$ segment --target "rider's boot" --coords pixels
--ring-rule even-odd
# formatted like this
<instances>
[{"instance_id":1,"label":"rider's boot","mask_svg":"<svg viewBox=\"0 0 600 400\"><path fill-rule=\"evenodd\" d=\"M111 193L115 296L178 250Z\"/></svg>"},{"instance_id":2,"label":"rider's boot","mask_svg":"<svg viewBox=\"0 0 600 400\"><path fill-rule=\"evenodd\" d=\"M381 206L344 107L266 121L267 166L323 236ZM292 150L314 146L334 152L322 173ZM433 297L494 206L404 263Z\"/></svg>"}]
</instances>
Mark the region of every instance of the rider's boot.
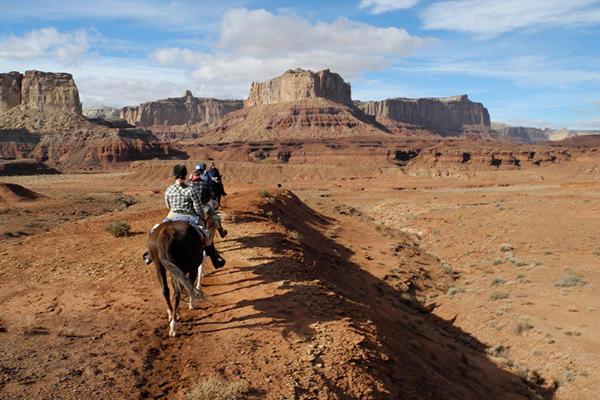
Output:
<instances>
[{"instance_id":1,"label":"rider's boot","mask_svg":"<svg viewBox=\"0 0 600 400\"><path fill-rule=\"evenodd\" d=\"M206 253L210 258L213 265L215 269L218 269L224 266L226 262L218 253L215 248L214 245L209 245L211 246L206 246L204 249Z\"/></svg>"}]
</instances>

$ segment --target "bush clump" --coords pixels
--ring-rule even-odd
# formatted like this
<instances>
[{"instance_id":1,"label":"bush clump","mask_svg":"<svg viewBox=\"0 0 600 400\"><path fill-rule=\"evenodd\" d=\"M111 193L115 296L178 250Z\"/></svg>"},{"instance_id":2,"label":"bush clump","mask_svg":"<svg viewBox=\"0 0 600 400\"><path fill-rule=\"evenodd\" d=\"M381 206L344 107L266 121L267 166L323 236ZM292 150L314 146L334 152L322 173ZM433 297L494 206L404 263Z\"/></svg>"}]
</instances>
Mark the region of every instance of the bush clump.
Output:
<instances>
[{"instance_id":1,"label":"bush clump","mask_svg":"<svg viewBox=\"0 0 600 400\"><path fill-rule=\"evenodd\" d=\"M585 284L587 282L577 274L572 272L567 272L563 277L563 278L556 283L555 286L560 287L566 287L581 286Z\"/></svg>"},{"instance_id":2,"label":"bush clump","mask_svg":"<svg viewBox=\"0 0 600 400\"><path fill-rule=\"evenodd\" d=\"M249 389L247 384L243 382L232 382L228 383L216 378L211 378L203 382L197 384L192 391L186 396L191 400L232 400L239 399L238 395L242 395L248 393Z\"/></svg>"},{"instance_id":3,"label":"bush clump","mask_svg":"<svg viewBox=\"0 0 600 400\"><path fill-rule=\"evenodd\" d=\"M127 235L130 231L130 227L127 223L126 221L120 220L116 220L104 226L104 231L116 237L121 237Z\"/></svg>"}]
</instances>

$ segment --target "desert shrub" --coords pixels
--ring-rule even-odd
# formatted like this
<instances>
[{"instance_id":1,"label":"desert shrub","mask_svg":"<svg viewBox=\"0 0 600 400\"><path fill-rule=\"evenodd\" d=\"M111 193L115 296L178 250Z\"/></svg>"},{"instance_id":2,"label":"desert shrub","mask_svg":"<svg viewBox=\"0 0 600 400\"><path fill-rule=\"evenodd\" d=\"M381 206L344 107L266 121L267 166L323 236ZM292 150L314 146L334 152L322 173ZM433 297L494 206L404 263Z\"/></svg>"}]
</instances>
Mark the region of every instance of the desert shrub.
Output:
<instances>
[{"instance_id":1,"label":"desert shrub","mask_svg":"<svg viewBox=\"0 0 600 400\"><path fill-rule=\"evenodd\" d=\"M504 244L502 244L500 248L501 251L504 252L512 250L513 248L510 244L506 243Z\"/></svg>"},{"instance_id":2,"label":"desert shrub","mask_svg":"<svg viewBox=\"0 0 600 400\"><path fill-rule=\"evenodd\" d=\"M493 260L493 265L498 265L503 264L504 260L502 258L498 257Z\"/></svg>"},{"instance_id":3,"label":"desert shrub","mask_svg":"<svg viewBox=\"0 0 600 400\"><path fill-rule=\"evenodd\" d=\"M75 327L63 326L58 326L60 327L56 327L53 331L57 336L66 337L73 337L77 335L77 330Z\"/></svg>"},{"instance_id":4,"label":"desert shrub","mask_svg":"<svg viewBox=\"0 0 600 400\"><path fill-rule=\"evenodd\" d=\"M486 352L490 355L494 357L498 357L507 358L509 355L509 349L501 345L497 345L495 346L487 349Z\"/></svg>"},{"instance_id":5,"label":"desert shrub","mask_svg":"<svg viewBox=\"0 0 600 400\"><path fill-rule=\"evenodd\" d=\"M130 231L130 227L127 223L126 221L120 220L116 220L104 226L104 231L105 231L112 235L116 237L121 237L127 235Z\"/></svg>"},{"instance_id":6,"label":"desert shrub","mask_svg":"<svg viewBox=\"0 0 600 400\"><path fill-rule=\"evenodd\" d=\"M567 287L580 286L585 284L586 282L585 280L581 278L582 277L577 274L572 272L567 272L563 277L563 278L556 283L555 286L560 287Z\"/></svg>"},{"instance_id":7,"label":"desert shrub","mask_svg":"<svg viewBox=\"0 0 600 400\"><path fill-rule=\"evenodd\" d=\"M508 298L509 296L509 294L505 292L497 290L494 290L487 295L486 300L491 301L493 301Z\"/></svg>"},{"instance_id":8,"label":"desert shrub","mask_svg":"<svg viewBox=\"0 0 600 400\"><path fill-rule=\"evenodd\" d=\"M495 277L490 280L490 286L493 286L502 284L506 282L506 281L504 278L500 277Z\"/></svg>"},{"instance_id":9,"label":"desert shrub","mask_svg":"<svg viewBox=\"0 0 600 400\"><path fill-rule=\"evenodd\" d=\"M240 395L246 394L249 390L248 384L241 382L233 382L227 383L217 378L211 378L203 382L197 384L192 391L186 396L191 400L233 400L238 399Z\"/></svg>"},{"instance_id":10,"label":"desert shrub","mask_svg":"<svg viewBox=\"0 0 600 400\"><path fill-rule=\"evenodd\" d=\"M453 275L454 273L454 271L452 265L442 261L441 264L441 268L444 273L449 275Z\"/></svg>"},{"instance_id":11,"label":"desert shrub","mask_svg":"<svg viewBox=\"0 0 600 400\"><path fill-rule=\"evenodd\" d=\"M458 293L464 293L465 291L464 287L458 285L449 288L447 294L448 292L448 295L452 296Z\"/></svg>"},{"instance_id":12,"label":"desert shrub","mask_svg":"<svg viewBox=\"0 0 600 400\"><path fill-rule=\"evenodd\" d=\"M258 193L261 197L268 198L270 197L270 195L268 191L266 189L262 188L260 189L259 189Z\"/></svg>"},{"instance_id":13,"label":"desert shrub","mask_svg":"<svg viewBox=\"0 0 600 400\"><path fill-rule=\"evenodd\" d=\"M513 328L514 332L518 334L520 334L525 331L533 328L533 326L526 318L522 317L518 320L517 320Z\"/></svg>"},{"instance_id":14,"label":"desert shrub","mask_svg":"<svg viewBox=\"0 0 600 400\"><path fill-rule=\"evenodd\" d=\"M290 237L295 240L300 241L302 239L302 235L297 231L295 230L293 230L289 232Z\"/></svg>"},{"instance_id":15,"label":"desert shrub","mask_svg":"<svg viewBox=\"0 0 600 400\"><path fill-rule=\"evenodd\" d=\"M39 331L41 328L34 315L30 315L22 318L14 323L8 327L8 332L17 335L30 335L35 333Z\"/></svg>"}]
</instances>

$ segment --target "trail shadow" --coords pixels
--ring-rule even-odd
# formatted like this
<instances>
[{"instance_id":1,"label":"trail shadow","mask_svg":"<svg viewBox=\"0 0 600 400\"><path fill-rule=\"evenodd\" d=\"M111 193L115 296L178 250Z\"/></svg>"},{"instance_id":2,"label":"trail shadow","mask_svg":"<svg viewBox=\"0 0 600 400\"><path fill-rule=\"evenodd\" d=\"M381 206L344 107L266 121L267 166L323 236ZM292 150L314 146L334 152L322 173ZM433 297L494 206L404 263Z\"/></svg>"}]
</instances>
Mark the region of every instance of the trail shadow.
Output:
<instances>
[{"instance_id":1,"label":"trail shadow","mask_svg":"<svg viewBox=\"0 0 600 400\"><path fill-rule=\"evenodd\" d=\"M357 339L348 343L348 353L361 354L348 359L350 367L361 368L380 382L382 387L371 389L381 398L458 399L553 399L556 388L544 386L543 380L535 374L513 373L499 367L488 358L486 345L463 330L429 312L429 307L418 299L420 291L434 287L436 283L424 266L439 266L439 260L426 254L406 238L398 237L398 251L403 251L413 264L390 267L390 273L383 279L377 278L350 259L355 252L321 233L334 228L336 221L320 215L300 201L289 191L262 205L266 215L291 231L297 231L297 240L283 233L268 233L233 239L240 246L251 248L267 248L278 257L256 257L260 263L252 269L256 277L246 281L250 287L273 282L283 282L276 294L268 298L240 301L227 307L251 307L255 313L223 322L207 322L205 318L193 321L193 325L207 333L236 327L230 323L244 321L243 328L272 326L282 329L286 337L307 337L314 341L326 336L323 324L338 323ZM344 381L314 366L311 370L332 393L344 393ZM312 365L327 363L328 352L313 353ZM236 221L265 220L266 216L254 215L236 217Z\"/></svg>"}]
</instances>

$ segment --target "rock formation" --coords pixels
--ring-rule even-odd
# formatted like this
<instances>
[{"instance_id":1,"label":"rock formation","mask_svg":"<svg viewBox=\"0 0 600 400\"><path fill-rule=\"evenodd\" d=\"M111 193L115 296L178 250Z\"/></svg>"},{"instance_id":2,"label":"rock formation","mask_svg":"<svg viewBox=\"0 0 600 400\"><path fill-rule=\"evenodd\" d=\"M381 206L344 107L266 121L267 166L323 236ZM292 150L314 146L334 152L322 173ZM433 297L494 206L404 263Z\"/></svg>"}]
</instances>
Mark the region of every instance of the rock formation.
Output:
<instances>
[{"instance_id":1,"label":"rock formation","mask_svg":"<svg viewBox=\"0 0 600 400\"><path fill-rule=\"evenodd\" d=\"M420 98L416 99L400 98L387 99L383 101L358 102L354 103L368 115L372 115L392 131L398 127L392 122L399 122L432 130L445 136L459 136L465 125L477 125L490 128L490 118L487 109L480 103L471 102L466 95L447 98Z\"/></svg>"},{"instance_id":2,"label":"rock formation","mask_svg":"<svg viewBox=\"0 0 600 400\"><path fill-rule=\"evenodd\" d=\"M21 84L23 76L18 72L11 72L9 73L0 74L0 115L15 107L19 106L21 103Z\"/></svg>"},{"instance_id":3,"label":"rock formation","mask_svg":"<svg viewBox=\"0 0 600 400\"><path fill-rule=\"evenodd\" d=\"M204 131L214 127L217 123L219 119L228 113L239 109L243 107L243 100L219 100L211 98L197 98L192 95L191 91L187 91L182 98L170 98L153 102L144 103L139 106L131 106L125 107L120 110L120 117L126 120L129 124L140 127L163 126L175 126L182 125L186 126L197 125L197 130Z\"/></svg>"},{"instance_id":4,"label":"rock formation","mask_svg":"<svg viewBox=\"0 0 600 400\"><path fill-rule=\"evenodd\" d=\"M83 114L86 118L97 119L95 118L110 119L114 119L119 118L120 114L120 110L116 108L100 105L96 105L88 108L83 109Z\"/></svg>"},{"instance_id":5,"label":"rock formation","mask_svg":"<svg viewBox=\"0 0 600 400\"><path fill-rule=\"evenodd\" d=\"M323 98L348 106L352 106L351 91L350 84L344 82L341 76L328 70L320 71L316 73L300 69L286 71L282 76L263 83L252 82L249 96L244 105L245 108L251 107L312 98Z\"/></svg>"},{"instance_id":6,"label":"rock formation","mask_svg":"<svg viewBox=\"0 0 600 400\"><path fill-rule=\"evenodd\" d=\"M98 168L108 163L169 156L174 153L171 147L154 136L148 130L134 129L123 121L119 123L103 120L96 123L83 117L77 88L71 74L28 71L24 75L14 72L0 75L0 157L4 160L20 160L29 158L65 169Z\"/></svg>"},{"instance_id":7,"label":"rock formation","mask_svg":"<svg viewBox=\"0 0 600 400\"><path fill-rule=\"evenodd\" d=\"M82 109L78 91L71 74L65 73L50 73L38 71L26 71L24 76L17 72L13 72L6 74L0 74L1 89L0 98L0 115L5 113L18 106L21 111L31 110L40 112L51 111L58 111L70 113L74 115L82 115Z\"/></svg>"}]
</instances>

